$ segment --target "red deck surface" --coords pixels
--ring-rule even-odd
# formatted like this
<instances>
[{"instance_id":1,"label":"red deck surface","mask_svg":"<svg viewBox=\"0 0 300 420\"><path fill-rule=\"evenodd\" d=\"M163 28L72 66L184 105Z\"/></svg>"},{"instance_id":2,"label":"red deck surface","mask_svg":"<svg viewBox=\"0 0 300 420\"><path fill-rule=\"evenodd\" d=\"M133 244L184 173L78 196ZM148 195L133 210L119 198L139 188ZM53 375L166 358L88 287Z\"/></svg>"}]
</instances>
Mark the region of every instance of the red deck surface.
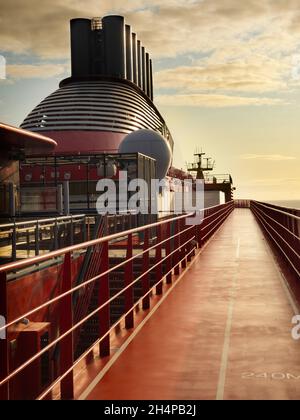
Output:
<instances>
[{"instance_id":1,"label":"red deck surface","mask_svg":"<svg viewBox=\"0 0 300 420\"><path fill-rule=\"evenodd\" d=\"M291 336L292 318L298 310L286 286L264 237L250 210L241 209L234 212L162 304L118 358L98 384L95 380L81 397L91 399L300 399L300 341L294 341Z\"/></svg>"}]
</instances>

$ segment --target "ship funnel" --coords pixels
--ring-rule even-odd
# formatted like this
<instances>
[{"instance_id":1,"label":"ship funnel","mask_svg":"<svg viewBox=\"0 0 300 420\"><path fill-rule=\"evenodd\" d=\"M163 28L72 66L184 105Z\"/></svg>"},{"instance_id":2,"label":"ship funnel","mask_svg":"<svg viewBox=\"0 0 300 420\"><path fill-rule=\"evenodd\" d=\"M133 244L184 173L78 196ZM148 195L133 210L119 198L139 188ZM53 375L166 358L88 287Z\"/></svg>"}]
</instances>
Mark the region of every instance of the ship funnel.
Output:
<instances>
[{"instance_id":1,"label":"ship funnel","mask_svg":"<svg viewBox=\"0 0 300 420\"><path fill-rule=\"evenodd\" d=\"M87 78L97 76L115 77L127 80L137 85L151 100L153 98L152 63L150 56L137 38L136 34L132 32L130 25L125 24L124 17L116 15L111 15L103 18L99 17L94 17L91 19L77 18L71 20L71 33L72 77L83 77Z\"/></svg>"},{"instance_id":2,"label":"ship funnel","mask_svg":"<svg viewBox=\"0 0 300 420\"><path fill-rule=\"evenodd\" d=\"M127 80L133 81L132 72L133 74L132 63L132 42L131 27L128 25L125 26L126 47L126 76Z\"/></svg>"},{"instance_id":3,"label":"ship funnel","mask_svg":"<svg viewBox=\"0 0 300 420\"><path fill-rule=\"evenodd\" d=\"M139 39L137 42L137 62L138 80L138 85L142 90L142 55L141 42Z\"/></svg>"},{"instance_id":4,"label":"ship funnel","mask_svg":"<svg viewBox=\"0 0 300 420\"><path fill-rule=\"evenodd\" d=\"M147 89L146 78L146 54L145 47L142 47L142 89L146 94Z\"/></svg>"},{"instance_id":5,"label":"ship funnel","mask_svg":"<svg viewBox=\"0 0 300 420\"><path fill-rule=\"evenodd\" d=\"M104 35L104 43L105 45L104 50L105 64L107 76L108 75L116 77L125 78L125 27L124 18L121 16L105 16L102 20Z\"/></svg>"},{"instance_id":6,"label":"ship funnel","mask_svg":"<svg viewBox=\"0 0 300 420\"><path fill-rule=\"evenodd\" d=\"M76 19L72 19L70 23L71 27L71 55L72 77L80 77L89 75L91 70L90 67L90 43L91 21L90 19L83 19L80 18Z\"/></svg>"},{"instance_id":7,"label":"ship funnel","mask_svg":"<svg viewBox=\"0 0 300 420\"><path fill-rule=\"evenodd\" d=\"M138 81L137 62L137 38L135 33L132 33L132 65L133 77L133 81L136 85Z\"/></svg>"}]
</instances>

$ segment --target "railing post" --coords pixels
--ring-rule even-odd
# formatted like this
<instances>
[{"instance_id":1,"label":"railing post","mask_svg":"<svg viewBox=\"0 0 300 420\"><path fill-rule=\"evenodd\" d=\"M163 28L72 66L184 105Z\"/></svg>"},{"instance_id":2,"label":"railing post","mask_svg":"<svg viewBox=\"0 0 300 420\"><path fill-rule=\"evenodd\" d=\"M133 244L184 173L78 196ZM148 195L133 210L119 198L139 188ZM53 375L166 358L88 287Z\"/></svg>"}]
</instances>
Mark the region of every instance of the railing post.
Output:
<instances>
[{"instance_id":1,"label":"railing post","mask_svg":"<svg viewBox=\"0 0 300 420\"><path fill-rule=\"evenodd\" d=\"M143 296L150 291L150 273L148 272L150 268L150 266L149 251L143 254L143 258L142 273L148 273L144 275L142 279L142 292ZM150 248L149 247L149 229L145 229L144 234L144 243L143 250L145 251ZM144 298L142 304L143 309L146 310L150 308L150 296L148 293Z\"/></svg>"},{"instance_id":2,"label":"railing post","mask_svg":"<svg viewBox=\"0 0 300 420\"><path fill-rule=\"evenodd\" d=\"M61 375L72 366L74 361L73 348L73 332L61 340L60 349L60 369ZM73 318L72 295L70 294L61 299L60 308L60 334L62 335L73 327ZM69 251L65 256L63 268L62 293L64 293L72 289L72 259L71 254ZM74 399L74 389L73 370L61 382L61 399L66 400Z\"/></svg>"},{"instance_id":3,"label":"railing post","mask_svg":"<svg viewBox=\"0 0 300 420\"><path fill-rule=\"evenodd\" d=\"M39 234L39 222L37 219L35 230L35 255L38 256L39 254L40 247ZM51 229L50 232L51 234Z\"/></svg>"},{"instance_id":4,"label":"railing post","mask_svg":"<svg viewBox=\"0 0 300 420\"><path fill-rule=\"evenodd\" d=\"M134 290L132 285L124 292L125 298L125 313L129 312L125 318L125 325L126 329L132 329L134 326L134 315L133 308L130 312L130 310L133 306L134 302ZM133 260L126 262L125 269L125 287L126 287L133 282ZM127 252L126 259L128 260L132 258L133 254L133 241L132 234L129 233L127 243Z\"/></svg>"},{"instance_id":5,"label":"railing post","mask_svg":"<svg viewBox=\"0 0 300 420\"><path fill-rule=\"evenodd\" d=\"M181 219L180 227L182 234L181 232L180 239L181 246L180 259L182 260L181 265L184 270L187 266L186 251L186 245L182 245L186 242L186 234L182 232L186 229L185 223L185 219Z\"/></svg>"},{"instance_id":6,"label":"railing post","mask_svg":"<svg viewBox=\"0 0 300 420\"><path fill-rule=\"evenodd\" d=\"M171 261L172 256L170 255L172 251L171 250L171 222L168 222L167 225L167 230L166 234L168 239L165 244L165 248L166 256L169 256L166 261L166 272L168 273L166 277L166 282L167 284L171 284L172 282L172 259Z\"/></svg>"},{"instance_id":7,"label":"railing post","mask_svg":"<svg viewBox=\"0 0 300 420\"><path fill-rule=\"evenodd\" d=\"M157 295L161 295L163 290L163 285L161 281L163 277L161 259L162 261L162 245L160 243L162 240L162 229L161 225L158 225L156 231L157 240L157 244L160 244L156 247L155 258L155 263L158 264L155 270L156 282L160 282L156 287L156 293Z\"/></svg>"},{"instance_id":8,"label":"railing post","mask_svg":"<svg viewBox=\"0 0 300 420\"><path fill-rule=\"evenodd\" d=\"M58 245L58 225L57 218L55 219L54 230L54 250L57 250L59 246Z\"/></svg>"},{"instance_id":9,"label":"railing post","mask_svg":"<svg viewBox=\"0 0 300 420\"><path fill-rule=\"evenodd\" d=\"M12 234L12 261L16 261L17 257L17 237L16 224L14 221L14 224Z\"/></svg>"},{"instance_id":10,"label":"railing post","mask_svg":"<svg viewBox=\"0 0 300 420\"><path fill-rule=\"evenodd\" d=\"M192 234L193 230L192 229L188 229L190 230L186 233L186 240L188 240L189 241L186 247L187 247L187 262L191 262L192 258L192 253L191 253L193 245L192 242Z\"/></svg>"},{"instance_id":11,"label":"railing post","mask_svg":"<svg viewBox=\"0 0 300 420\"><path fill-rule=\"evenodd\" d=\"M82 229L83 242L86 242L87 240L87 229L86 220L86 216L84 216L83 219L83 231Z\"/></svg>"},{"instance_id":12,"label":"railing post","mask_svg":"<svg viewBox=\"0 0 300 420\"><path fill-rule=\"evenodd\" d=\"M70 244L71 246L74 245L74 228L73 217L71 214L70 225Z\"/></svg>"},{"instance_id":13,"label":"railing post","mask_svg":"<svg viewBox=\"0 0 300 420\"><path fill-rule=\"evenodd\" d=\"M173 259L175 264L174 273L175 275L179 275L180 271L179 260L180 262L180 250L179 252L180 244L180 234L179 236L180 228L180 222L181 221L177 220L175 222L175 232L174 245L176 252L174 253L174 257Z\"/></svg>"},{"instance_id":14,"label":"railing post","mask_svg":"<svg viewBox=\"0 0 300 420\"><path fill-rule=\"evenodd\" d=\"M2 330L0 333L0 382L7 377L9 373L9 345L8 341L7 330ZM0 327L4 326L3 323L7 323L8 308L7 303L7 278L6 273L0 273ZM0 400L9 400L9 382L0 387Z\"/></svg>"},{"instance_id":15,"label":"railing post","mask_svg":"<svg viewBox=\"0 0 300 420\"><path fill-rule=\"evenodd\" d=\"M99 279L99 287L98 302L99 306L101 306L110 299L109 274L106 274ZM105 335L109 330L110 326L110 305L108 304L99 311L99 336L101 337ZM109 244L107 240L103 245L101 259L100 272L103 273L109 271ZM109 334L100 342L99 351L100 357L104 357L109 356L110 352L110 338ZM108 230L108 223L107 228Z\"/></svg>"},{"instance_id":16,"label":"railing post","mask_svg":"<svg viewBox=\"0 0 300 420\"><path fill-rule=\"evenodd\" d=\"M195 227L195 236L199 250L202 246L202 237L201 233L202 231L202 227L204 223L205 219L205 213L203 209L203 219L201 224L196 224Z\"/></svg>"}]
</instances>

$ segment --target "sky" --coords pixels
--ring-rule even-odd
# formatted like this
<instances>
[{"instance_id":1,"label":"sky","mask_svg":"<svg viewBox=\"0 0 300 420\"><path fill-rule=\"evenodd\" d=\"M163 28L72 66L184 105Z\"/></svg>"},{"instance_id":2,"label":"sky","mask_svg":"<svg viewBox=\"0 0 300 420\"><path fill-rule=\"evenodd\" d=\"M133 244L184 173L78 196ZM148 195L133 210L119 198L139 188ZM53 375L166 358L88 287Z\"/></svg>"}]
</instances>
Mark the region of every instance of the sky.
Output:
<instances>
[{"instance_id":1,"label":"sky","mask_svg":"<svg viewBox=\"0 0 300 420\"><path fill-rule=\"evenodd\" d=\"M70 52L69 19L76 17L90 17L118 14L124 15L127 23L131 25L151 55L154 63L154 86L155 102L164 117L175 140L174 165L184 169L187 162L192 161L194 152L201 149L216 160L215 172L219 174L231 173L236 187L236 198L250 198L267 201L276 200L300 200L300 13L299 0L164 0L42 0L0 0L0 121L18 126L30 111L46 96L57 89L59 81L70 75ZM3 64L5 58L6 80Z\"/></svg>"}]
</instances>

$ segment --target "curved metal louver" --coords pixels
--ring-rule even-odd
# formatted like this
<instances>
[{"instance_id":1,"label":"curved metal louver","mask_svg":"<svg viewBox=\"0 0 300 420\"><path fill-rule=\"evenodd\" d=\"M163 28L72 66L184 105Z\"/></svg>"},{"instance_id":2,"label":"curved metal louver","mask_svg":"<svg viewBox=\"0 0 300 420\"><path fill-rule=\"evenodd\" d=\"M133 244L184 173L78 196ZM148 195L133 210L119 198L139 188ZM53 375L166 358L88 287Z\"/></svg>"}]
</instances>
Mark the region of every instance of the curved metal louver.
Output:
<instances>
[{"instance_id":1,"label":"curved metal louver","mask_svg":"<svg viewBox=\"0 0 300 420\"><path fill-rule=\"evenodd\" d=\"M126 134L139 129L151 129L159 132L168 139L172 147L173 141L164 121L154 107L137 91L129 85L117 82L101 81L83 81L70 83L60 88L42 101L25 119L21 125L22 128L35 132L52 131L82 130L85 131L108 131L126 133Z\"/></svg>"}]
</instances>

